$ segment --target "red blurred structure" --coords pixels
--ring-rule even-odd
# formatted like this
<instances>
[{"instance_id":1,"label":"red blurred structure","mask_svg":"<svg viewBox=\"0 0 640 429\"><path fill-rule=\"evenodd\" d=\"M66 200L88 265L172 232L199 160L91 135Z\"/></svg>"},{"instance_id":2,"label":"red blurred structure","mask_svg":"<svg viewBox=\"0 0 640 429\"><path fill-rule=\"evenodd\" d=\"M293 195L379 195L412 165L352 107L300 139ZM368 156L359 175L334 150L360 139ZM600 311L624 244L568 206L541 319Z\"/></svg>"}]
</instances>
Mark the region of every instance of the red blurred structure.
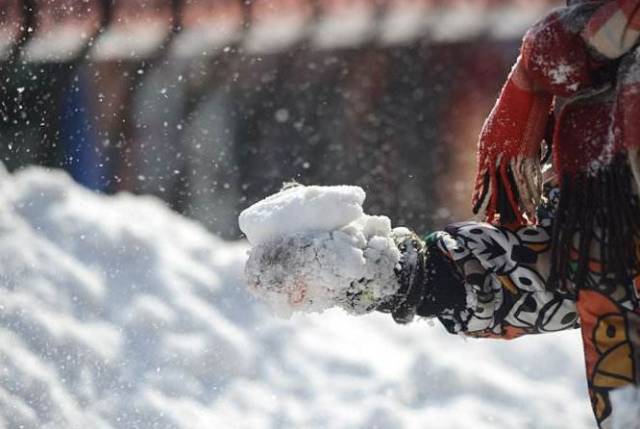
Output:
<instances>
[{"instance_id":1,"label":"red blurred structure","mask_svg":"<svg viewBox=\"0 0 640 429\"><path fill-rule=\"evenodd\" d=\"M10 170L32 162L64 168L87 187L106 192L125 190L159 196L177 210L194 217L225 238L237 238L236 217L240 209L280 187L286 180L325 184L354 183L368 190L367 212L389 214L394 221L423 231L452 219L467 217L477 133L516 54L523 31L558 2L550 0L177 0L0 0L0 88L7 95L0 106L0 140L12 143L0 147L0 157Z\"/></svg>"},{"instance_id":2,"label":"red blurred structure","mask_svg":"<svg viewBox=\"0 0 640 429\"><path fill-rule=\"evenodd\" d=\"M0 0L0 60L6 60L11 55L13 47L18 44L23 31L24 18L22 12L22 3L18 0Z\"/></svg>"},{"instance_id":3,"label":"red blurred structure","mask_svg":"<svg viewBox=\"0 0 640 429\"><path fill-rule=\"evenodd\" d=\"M170 35L174 21L174 10L171 0L114 0L111 7L109 25L96 41L91 52L91 60L104 61L124 59L142 59L149 58L162 47Z\"/></svg>"},{"instance_id":4,"label":"red blurred structure","mask_svg":"<svg viewBox=\"0 0 640 429\"><path fill-rule=\"evenodd\" d=\"M79 56L83 50L93 39L96 35L104 18L104 11L100 0L35 0L33 4L34 11L33 20L35 29L22 49L22 55L27 62L65 62L73 60Z\"/></svg>"},{"instance_id":5,"label":"red blurred structure","mask_svg":"<svg viewBox=\"0 0 640 429\"><path fill-rule=\"evenodd\" d=\"M170 48L172 56L183 58L208 56L218 53L228 46L235 44L240 40L243 33L244 17L242 4L235 0L193 0L182 4L179 10L181 29Z\"/></svg>"},{"instance_id":6,"label":"red blurred structure","mask_svg":"<svg viewBox=\"0 0 640 429\"><path fill-rule=\"evenodd\" d=\"M437 43L470 40L480 37L503 39L517 37L545 11L560 2L556 0L260 0L245 4L240 0L118 0L112 2L97 0L1 0L0 5L0 58L6 58L13 48L20 45L25 61L67 61L79 54L84 46L92 42L91 59L101 61L150 57L160 49L170 47L173 55L184 57L198 56L236 42L241 38L246 49L252 52L270 53L285 50L303 39L309 39L315 49L355 48L366 42L395 45L422 38ZM28 31L22 31L22 22L30 23ZM168 44L172 30L179 35Z\"/></svg>"}]
</instances>

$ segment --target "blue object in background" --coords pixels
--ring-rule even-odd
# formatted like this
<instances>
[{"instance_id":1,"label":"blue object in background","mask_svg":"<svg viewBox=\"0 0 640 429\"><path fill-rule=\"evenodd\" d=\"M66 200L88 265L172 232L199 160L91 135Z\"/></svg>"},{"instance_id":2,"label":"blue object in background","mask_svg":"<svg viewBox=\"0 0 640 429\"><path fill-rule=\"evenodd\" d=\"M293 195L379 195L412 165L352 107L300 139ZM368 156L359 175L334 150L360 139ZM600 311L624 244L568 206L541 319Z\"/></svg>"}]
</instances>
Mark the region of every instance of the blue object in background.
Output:
<instances>
[{"instance_id":1,"label":"blue object in background","mask_svg":"<svg viewBox=\"0 0 640 429\"><path fill-rule=\"evenodd\" d=\"M99 145L96 129L90 114L91 108L86 89L85 74L79 69L68 86L63 90L61 103L60 130L60 141L62 145L65 160L64 164L66 169L77 182L90 189L103 192L107 190L109 176L109 164L106 160L105 155Z\"/></svg>"}]
</instances>

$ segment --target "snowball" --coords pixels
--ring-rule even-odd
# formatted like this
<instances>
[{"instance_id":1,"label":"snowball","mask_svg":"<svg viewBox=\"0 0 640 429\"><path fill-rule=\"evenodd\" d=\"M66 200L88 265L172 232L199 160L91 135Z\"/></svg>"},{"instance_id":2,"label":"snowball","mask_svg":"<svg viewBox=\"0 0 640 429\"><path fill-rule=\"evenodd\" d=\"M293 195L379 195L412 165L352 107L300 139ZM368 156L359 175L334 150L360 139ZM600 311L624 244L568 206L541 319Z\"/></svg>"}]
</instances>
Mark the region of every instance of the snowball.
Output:
<instances>
[{"instance_id":1,"label":"snowball","mask_svg":"<svg viewBox=\"0 0 640 429\"><path fill-rule=\"evenodd\" d=\"M295 312L321 312L337 306L352 314L362 314L373 310L377 301L397 292L399 286L393 270L400 258L400 254L392 238L376 236L362 245L358 238L342 230L332 232L306 233L287 235L252 248L246 267L246 275L250 292L267 303L279 317L289 317ZM351 233L358 230L350 228Z\"/></svg>"},{"instance_id":2,"label":"snowball","mask_svg":"<svg viewBox=\"0 0 640 429\"><path fill-rule=\"evenodd\" d=\"M271 306L278 316L287 317L294 312L321 312L337 305L354 314L361 314L373 309L377 301L397 291L398 285L394 270L400 258L400 254L391 235L391 220L383 216L367 216L361 208L366 194L360 187L344 187L298 186L269 197L246 210L240 217L240 224L253 246L245 271L250 291Z\"/></svg>"},{"instance_id":3,"label":"snowball","mask_svg":"<svg viewBox=\"0 0 640 429\"><path fill-rule=\"evenodd\" d=\"M292 233L309 232L328 232L342 227L363 216L362 204L365 198L365 193L360 187L352 186L296 186L284 190L260 201L242 212L239 218L239 227L247 237L249 243L255 246L277 237Z\"/></svg>"}]
</instances>

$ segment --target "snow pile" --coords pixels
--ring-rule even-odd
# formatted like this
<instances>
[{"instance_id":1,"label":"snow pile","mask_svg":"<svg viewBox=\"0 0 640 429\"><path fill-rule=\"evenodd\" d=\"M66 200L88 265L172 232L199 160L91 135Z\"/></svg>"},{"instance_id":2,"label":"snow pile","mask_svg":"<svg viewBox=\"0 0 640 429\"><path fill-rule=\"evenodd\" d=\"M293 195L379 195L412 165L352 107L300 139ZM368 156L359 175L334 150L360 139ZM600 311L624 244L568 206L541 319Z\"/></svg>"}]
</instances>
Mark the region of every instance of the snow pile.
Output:
<instances>
[{"instance_id":1,"label":"snow pile","mask_svg":"<svg viewBox=\"0 0 640 429\"><path fill-rule=\"evenodd\" d=\"M362 208L366 193L361 188L350 186L309 186L295 185L264 199L242 212L239 219L240 226L253 246L246 267L248 284L253 293L270 304L277 314L288 318L294 311L321 312L337 305L354 314L361 314L374 310L376 302L395 293L400 288L393 271L400 260L400 254L392 237L391 222L387 217L365 215Z\"/></svg>"},{"instance_id":2,"label":"snow pile","mask_svg":"<svg viewBox=\"0 0 640 429\"><path fill-rule=\"evenodd\" d=\"M247 247L241 243L225 243L209 235L203 228L174 214L155 199L123 195L107 198L80 189L63 174L31 169L12 176L0 174L0 428L178 428L251 428L431 428L442 429L559 428L594 429L587 397L578 331L525 338L514 342L466 341L423 323L396 326L388 315L348 316L338 309L318 315L299 315L287 321L273 318L264 305L248 296L242 279Z\"/></svg>"},{"instance_id":3,"label":"snow pile","mask_svg":"<svg viewBox=\"0 0 640 429\"><path fill-rule=\"evenodd\" d=\"M160 404L182 396L204 400L211 395L211 386L218 386L230 377L245 375L251 370L252 349L248 335L210 302L217 302L222 309L230 295L222 295L222 282L239 276L236 267L242 263L242 250L236 245L223 246L204 231L170 213L159 201L125 195L108 199L79 189L62 173L29 170L14 177L3 176L0 184L0 427L42 428L48 422L54 427L151 427L153 423L169 428L173 419Z\"/></svg>"},{"instance_id":4,"label":"snow pile","mask_svg":"<svg viewBox=\"0 0 640 429\"><path fill-rule=\"evenodd\" d=\"M640 388L630 386L622 389L617 390L612 393L611 398L613 409L613 413L612 417L613 423L613 429L640 429Z\"/></svg>"}]
</instances>

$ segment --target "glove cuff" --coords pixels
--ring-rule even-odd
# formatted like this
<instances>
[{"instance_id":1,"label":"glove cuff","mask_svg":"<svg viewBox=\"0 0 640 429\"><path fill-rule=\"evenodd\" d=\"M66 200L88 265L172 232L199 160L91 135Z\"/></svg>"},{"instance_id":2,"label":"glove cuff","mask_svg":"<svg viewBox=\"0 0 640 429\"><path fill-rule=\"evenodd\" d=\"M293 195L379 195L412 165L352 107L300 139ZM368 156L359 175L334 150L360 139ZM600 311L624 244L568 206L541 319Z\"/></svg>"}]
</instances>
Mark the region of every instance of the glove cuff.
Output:
<instances>
[{"instance_id":1,"label":"glove cuff","mask_svg":"<svg viewBox=\"0 0 640 429\"><path fill-rule=\"evenodd\" d=\"M376 310L387 313L391 313L397 323L406 324L413 320L419 306L424 301L427 290L425 278L426 273L425 264L427 257L427 246L417 235L405 229L394 230L394 239L401 254L400 260L394 271L400 288L396 293L379 304Z\"/></svg>"},{"instance_id":2,"label":"glove cuff","mask_svg":"<svg viewBox=\"0 0 640 429\"><path fill-rule=\"evenodd\" d=\"M454 264L437 246L437 242L430 240L428 245L413 233L397 236L396 243L402 255L399 263L395 270L396 277L400 286L398 290L394 295L378 305L375 310L391 314L395 322L402 324L410 323L415 316L428 317L436 317L446 310L462 310L466 305L466 295L463 278Z\"/></svg>"}]
</instances>

